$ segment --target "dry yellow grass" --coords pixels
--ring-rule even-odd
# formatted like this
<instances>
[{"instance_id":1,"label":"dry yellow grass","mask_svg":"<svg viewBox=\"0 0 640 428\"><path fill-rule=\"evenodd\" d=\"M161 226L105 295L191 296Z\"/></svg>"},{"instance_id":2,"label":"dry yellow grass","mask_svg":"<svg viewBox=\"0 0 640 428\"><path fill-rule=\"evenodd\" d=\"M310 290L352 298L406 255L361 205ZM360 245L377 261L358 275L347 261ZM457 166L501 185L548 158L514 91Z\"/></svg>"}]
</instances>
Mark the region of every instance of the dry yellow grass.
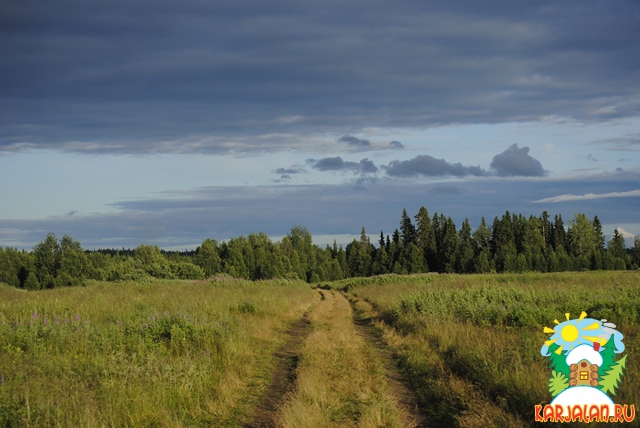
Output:
<instances>
[{"instance_id":1,"label":"dry yellow grass","mask_svg":"<svg viewBox=\"0 0 640 428\"><path fill-rule=\"evenodd\" d=\"M280 410L278 424L281 428L306 427L412 427L410 418L398 404L388 384L383 366L365 340L357 334L352 318L352 310L347 300L335 291L323 291L324 298L309 315L314 331L306 338L296 372L297 376L294 389Z\"/></svg>"},{"instance_id":2,"label":"dry yellow grass","mask_svg":"<svg viewBox=\"0 0 640 428\"><path fill-rule=\"evenodd\" d=\"M244 426L268 384L274 363L273 350L284 341L286 327L319 299L305 283L232 281L222 284L159 281L151 284L99 284L85 288L76 287L30 292L0 287L0 426L32 426L116 427Z\"/></svg>"}]
</instances>

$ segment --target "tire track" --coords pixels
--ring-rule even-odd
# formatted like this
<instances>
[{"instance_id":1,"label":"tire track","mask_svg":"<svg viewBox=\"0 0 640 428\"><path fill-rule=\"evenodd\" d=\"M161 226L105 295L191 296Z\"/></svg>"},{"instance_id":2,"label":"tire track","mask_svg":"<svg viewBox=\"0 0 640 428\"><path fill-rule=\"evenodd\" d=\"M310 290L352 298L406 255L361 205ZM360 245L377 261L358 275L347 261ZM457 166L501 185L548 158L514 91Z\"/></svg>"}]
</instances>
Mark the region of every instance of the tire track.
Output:
<instances>
[{"instance_id":1,"label":"tire track","mask_svg":"<svg viewBox=\"0 0 640 428\"><path fill-rule=\"evenodd\" d=\"M301 346L310 331L309 326L310 323L307 312L305 315L290 325L286 332L287 338L286 342L275 351L274 355L277 359L276 365L273 372L271 382L266 390L260 403L256 406L252 420L245 428L271 428L276 426L276 418L278 409L295 382L295 370L297 366Z\"/></svg>"},{"instance_id":2,"label":"tire track","mask_svg":"<svg viewBox=\"0 0 640 428\"><path fill-rule=\"evenodd\" d=\"M353 316L353 322L356 327L358 334L365 339L365 341L373 347L386 373L389 385L399 405L409 417L414 428L425 428L429 426L427 417L424 412L420 409L418 397L409 387L405 378L399 369L396 360L393 355L392 351L388 348L381 335L372 323L372 317L365 317L360 309L357 308L356 304L365 305L370 308L370 303L359 300L353 296L345 295L351 304Z\"/></svg>"}]
</instances>

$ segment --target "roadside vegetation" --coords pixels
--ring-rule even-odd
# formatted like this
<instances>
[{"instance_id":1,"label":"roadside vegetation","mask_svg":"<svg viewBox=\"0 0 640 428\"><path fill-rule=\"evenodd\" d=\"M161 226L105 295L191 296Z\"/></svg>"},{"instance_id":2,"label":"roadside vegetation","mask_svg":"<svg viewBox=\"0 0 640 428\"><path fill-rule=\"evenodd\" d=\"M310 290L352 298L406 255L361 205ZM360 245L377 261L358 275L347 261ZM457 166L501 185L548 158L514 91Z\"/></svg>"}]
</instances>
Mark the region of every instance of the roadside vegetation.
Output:
<instances>
[{"instance_id":1,"label":"roadside vegetation","mask_svg":"<svg viewBox=\"0 0 640 428\"><path fill-rule=\"evenodd\" d=\"M574 319L584 310L590 318L612 320L624 335L627 355L627 369L614 402L622 404L636 404L640 402L640 390L636 381L640 376L640 274L632 272L588 272L578 273L502 275L388 276L347 280L331 284L372 305L371 310L377 318L377 327L403 367L407 379L420 398L421 404L436 426L459 426L463 427L532 425L535 404L549 404L551 398L548 383L551 371L547 359L541 356L540 348L549 335L542 332L544 326L553 326L553 319L562 319L567 311Z\"/></svg>"}]
</instances>

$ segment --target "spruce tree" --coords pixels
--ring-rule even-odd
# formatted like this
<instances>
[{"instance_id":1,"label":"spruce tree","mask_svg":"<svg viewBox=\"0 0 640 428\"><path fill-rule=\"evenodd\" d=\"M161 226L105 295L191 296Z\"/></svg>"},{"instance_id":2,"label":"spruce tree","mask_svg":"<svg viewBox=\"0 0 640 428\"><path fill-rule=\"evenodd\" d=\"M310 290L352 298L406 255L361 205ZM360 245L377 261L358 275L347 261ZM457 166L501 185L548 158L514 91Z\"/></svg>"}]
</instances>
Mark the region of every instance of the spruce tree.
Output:
<instances>
[{"instance_id":1,"label":"spruce tree","mask_svg":"<svg viewBox=\"0 0 640 428\"><path fill-rule=\"evenodd\" d=\"M558 373L562 373L568 378L570 374L570 368L566 362L566 355L562 352L558 354L557 351L559 347L557 344L553 343L549 347L549 357L550 368Z\"/></svg>"},{"instance_id":2,"label":"spruce tree","mask_svg":"<svg viewBox=\"0 0 640 428\"><path fill-rule=\"evenodd\" d=\"M605 237L603 232L601 223L597 215L594 218L592 223L595 235L597 240L596 242L596 246L597 250L604 250L605 241Z\"/></svg>"},{"instance_id":3,"label":"spruce tree","mask_svg":"<svg viewBox=\"0 0 640 428\"><path fill-rule=\"evenodd\" d=\"M603 362L599 369L600 379L601 380L603 375L612 368L615 364L615 350L614 337L612 334L609 339L600 351Z\"/></svg>"},{"instance_id":4,"label":"spruce tree","mask_svg":"<svg viewBox=\"0 0 640 428\"><path fill-rule=\"evenodd\" d=\"M408 215L406 209L403 209L402 216L400 223L400 230L402 242L404 246L415 241L415 229L411 221L411 219Z\"/></svg>"},{"instance_id":5,"label":"spruce tree","mask_svg":"<svg viewBox=\"0 0 640 428\"><path fill-rule=\"evenodd\" d=\"M421 207L415 217L416 223L416 243L422 252L425 262L425 270L437 270L437 251L435 234L433 230L427 209L425 207Z\"/></svg>"},{"instance_id":6,"label":"spruce tree","mask_svg":"<svg viewBox=\"0 0 640 428\"><path fill-rule=\"evenodd\" d=\"M459 273L474 273L474 250L471 235L471 227L468 218L466 218L462 224L459 234L459 246L456 258L456 271Z\"/></svg>"},{"instance_id":7,"label":"spruce tree","mask_svg":"<svg viewBox=\"0 0 640 428\"><path fill-rule=\"evenodd\" d=\"M567 249L566 230L565 231L563 220L561 215L557 214L554 218L553 234L552 236L554 249L556 253L561 252L567 253Z\"/></svg>"},{"instance_id":8,"label":"spruce tree","mask_svg":"<svg viewBox=\"0 0 640 428\"><path fill-rule=\"evenodd\" d=\"M617 227L614 231L612 238L608 243L608 250L612 258L618 258L625 262L626 266L627 256L625 246L625 241L623 236L619 233Z\"/></svg>"},{"instance_id":9,"label":"spruce tree","mask_svg":"<svg viewBox=\"0 0 640 428\"><path fill-rule=\"evenodd\" d=\"M617 395L616 391L619 387L619 383L621 382L621 377L623 373L626 368L626 361L627 355L625 355L617 361L602 377L599 383L599 387L604 393L608 394Z\"/></svg>"},{"instance_id":10,"label":"spruce tree","mask_svg":"<svg viewBox=\"0 0 640 428\"><path fill-rule=\"evenodd\" d=\"M456 264L456 256L458 251L459 243L458 236L455 225L452 219L449 216L444 222L442 245L439 249L439 265L443 271L441 272L451 273L455 272Z\"/></svg>"}]
</instances>

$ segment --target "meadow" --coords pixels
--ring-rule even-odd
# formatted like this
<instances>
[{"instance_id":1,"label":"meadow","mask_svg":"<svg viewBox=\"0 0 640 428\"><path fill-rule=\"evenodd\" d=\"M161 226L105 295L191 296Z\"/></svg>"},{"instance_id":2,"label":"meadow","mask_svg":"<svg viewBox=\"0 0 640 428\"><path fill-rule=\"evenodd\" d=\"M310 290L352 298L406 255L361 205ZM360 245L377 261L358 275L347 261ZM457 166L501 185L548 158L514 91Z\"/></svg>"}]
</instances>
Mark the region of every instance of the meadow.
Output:
<instances>
[{"instance_id":1,"label":"meadow","mask_svg":"<svg viewBox=\"0 0 640 428\"><path fill-rule=\"evenodd\" d=\"M550 335L543 332L543 326L554 327L554 319L564 320L565 313L576 319L583 310L591 318L612 320L624 335L627 358L626 370L614 401L621 404L640 405L640 274L632 272L585 272L581 273L470 275L427 275L403 277L387 276L349 280L333 283L333 287L345 289L358 300L358 307L374 319L379 330L395 354L410 383L435 426L481 427L533 426L534 405L548 404L551 399L548 384L551 371L547 358L541 356L540 349Z\"/></svg>"},{"instance_id":2,"label":"meadow","mask_svg":"<svg viewBox=\"0 0 640 428\"><path fill-rule=\"evenodd\" d=\"M0 427L44 426L115 427L279 426L358 427L397 427L420 426L423 415L431 427L534 427L534 406L549 403L550 362L539 353L548 335L542 328L554 326L554 319L577 318L583 310L590 318L611 320L624 335L626 369L614 399L615 403L640 405L640 274L636 272L604 272L455 275L386 275L310 285L301 281L277 280L253 282L221 276L199 281L157 280L146 282L93 282L84 287L62 287L31 292L0 285ZM279 355L291 337L290 326L305 321L293 365L285 375L286 389L272 401L278 404L267 419L256 417L277 376ZM403 402L392 378L393 366L403 377L421 412Z\"/></svg>"},{"instance_id":3,"label":"meadow","mask_svg":"<svg viewBox=\"0 0 640 428\"><path fill-rule=\"evenodd\" d=\"M274 360L272 352L285 338L284 331L291 321L298 318L319 299L307 284L296 281L276 281L254 282L231 280L223 277L212 281L157 281L149 283L100 283L86 287L67 287L31 292L0 286L0 427L57 426L67 427L240 426L250 420L253 409L270 381Z\"/></svg>"}]
</instances>

